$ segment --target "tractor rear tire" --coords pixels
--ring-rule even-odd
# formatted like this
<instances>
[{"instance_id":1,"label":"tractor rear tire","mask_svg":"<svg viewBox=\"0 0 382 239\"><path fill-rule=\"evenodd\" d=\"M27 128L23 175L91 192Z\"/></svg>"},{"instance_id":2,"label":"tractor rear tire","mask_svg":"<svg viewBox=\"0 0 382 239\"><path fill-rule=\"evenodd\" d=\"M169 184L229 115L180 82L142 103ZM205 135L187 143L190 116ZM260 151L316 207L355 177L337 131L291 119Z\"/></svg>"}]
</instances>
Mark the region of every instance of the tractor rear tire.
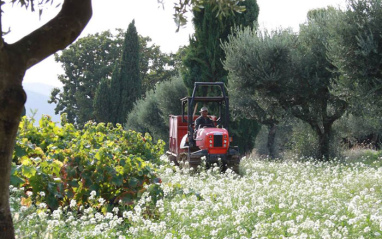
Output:
<instances>
[{"instance_id":1,"label":"tractor rear tire","mask_svg":"<svg viewBox=\"0 0 382 239\"><path fill-rule=\"evenodd\" d=\"M229 167L234 173L239 174L239 170L240 172L239 168L240 168L239 164L235 164L237 163L228 165L228 169Z\"/></svg>"},{"instance_id":2,"label":"tractor rear tire","mask_svg":"<svg viewBox=\"0 0 382 239\"><path fill-rule=\"evenodd\" d=\"M227 166L234 172L237 174L239 174L239 172L240 164L236 162L240 162L239 159L240 159L239 156L235 155L230 157L232 158L231 159Z\"/></svg>"},{"instance_id":3,"label":"tractor rear tire","mask_svg":"<svg viewBox=\"0 0 382 239\"><path fill-rule=\"evenodd\" d=\"M177 166L179 166L179 164L176 158L176 156L172 155L168 155L168 158L170 162L172 162Z\"/></svg>"},{"instance_id":4,"label":"tractor rear tire","mask_svg":"<svg viewBox=\"0 0 382 239\"><path fill-rule=\"evenodd\" d=\"M185 169L191 169L191 168L193 169L192 172L197 172L199 164L190 164L190 162L189 162L187 153L184 153L180 154L178 161L179 165L180 168Z\"/></svg>"}]
</instances>

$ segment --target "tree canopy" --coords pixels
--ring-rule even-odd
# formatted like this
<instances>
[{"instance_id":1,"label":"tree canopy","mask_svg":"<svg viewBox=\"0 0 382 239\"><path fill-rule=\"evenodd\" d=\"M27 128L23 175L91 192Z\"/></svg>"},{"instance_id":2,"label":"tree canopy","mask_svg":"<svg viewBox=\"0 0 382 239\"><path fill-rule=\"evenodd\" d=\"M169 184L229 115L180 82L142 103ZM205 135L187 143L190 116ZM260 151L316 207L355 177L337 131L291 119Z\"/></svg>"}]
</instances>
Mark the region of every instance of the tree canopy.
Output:
<instances>
[{"instance_id":1,"label":"tree canopy","mask_svg":"<svg viewBox=\"0 0 382 239\"><path fill-rule=\"evenodd\" d=\"M168 138L168 118L170 114L181 114L181 108L180 99L184 97L187 93L187 89L184 84L183 79L179 76L173 76L170 80L158 83L154 90L150 90L146 93L146 97L138 100L129 114L127 119L126 128L129 129L141 132L149 132L155 140Z\"/></svg>"},{"instance_id":2,"label":"tree canopy","mask_svg":"<svg viewBox=\"0 0 382 239\"><path fill-rule=\"evenodd\" d=\"M330 92L331 83L336 79L337 75L333 71L334 67L326 57L326 48L329 38L327 25L328 17L325 10L320 14L314 15L305 26L302 26L298 36L287 30L280 30L272 32L260 32L249 29L240 30L235 33L223 47L227 56L225 66L229 73L229 84L236 93L254 100L258 105L262 105L260 112L257 107L251 107L239 108L239 110L250 110L246 114L254 113L256 119L261 119L263 111L270 113L271 118L277 118L281 109L308 123L317 134L320 147L317 157L329 159L329 146L332 124L345 113L348 104Z\"/></svg>"},{"instance_id":3,"label":"tree canopy","mask_svg":"<svg viewBox=\"0 0 382 239\"><path fill-rule=\"evenodd\" d=\"M248 0L239 4L239 6L245 7L246 11L241 14L233 14L216 18L216 5L207 3L203 4L203 9L194 9L193 26L194 24L195 32L190 38L190 44L186 52L184 59L184 63L185 67L183 73L184 80L190 92L193 88L195 82L216 82L221 81L227 83L226 79L227 73L223 67L222 62L225 58L225 52L220 48L220 43L226 41L228 36L231 32L232 27L236 26L248 26L253 27L258 16L259 10L256 0Z\"/></svg>"},{"instance_id":4,"label":"tree canopy","mask_svg":"<svg viewBox=\"0 0 382 239\"><path fill-rule=\"evenodd\" d=\"M337 68L340 78L335 88L339 96L351 102L351 106L352 112L356 114L365 113L370 110L375 114L382 114L381 108L382 82L382 36L380 33L380 27L382 23L382 10L381 1L377 0L350 0L346 11L335 11L332 15L333 19L330 34L332 38L328 45L328 55L331 62ZM362 104L357 103L362 102Z\"/></svg>"},{"instance_id":5,"label":"tree canopy","mask_svg":"<svg viewBox=\"0 0 382 239\"><path fill-rule=\"evenodd\" d=\"M66 113L69 122L81 126L90 120L101 120L95 114L96 109L94 108L96 91L103 78L110 85L111 80L117 63L119 63L122 55L126 32L118 28L115 34L108 31L89 35L78 40L68 48L55 55L56 61L61 63L65 74L59 75L59 79L63 84L63 89L55 88L51 94L51 98L49 102L57 104L55 110L56 114ZM139 36L139 60L140 78L142 82L142 95L147 89L152 89L157 82L169 79L176 72L175 61L172 59L176 56L167 54L161 52L160 47L154 44L150 44L152 38L148 37Z\"/></svg>"}]
</instances>

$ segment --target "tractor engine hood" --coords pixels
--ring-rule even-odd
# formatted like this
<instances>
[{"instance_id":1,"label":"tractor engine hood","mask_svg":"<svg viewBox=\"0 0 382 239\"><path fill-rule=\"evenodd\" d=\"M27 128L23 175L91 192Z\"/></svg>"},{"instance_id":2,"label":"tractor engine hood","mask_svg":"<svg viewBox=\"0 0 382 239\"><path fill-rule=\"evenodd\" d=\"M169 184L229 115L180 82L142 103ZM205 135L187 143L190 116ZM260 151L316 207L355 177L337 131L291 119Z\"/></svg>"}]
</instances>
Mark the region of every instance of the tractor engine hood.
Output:
<instances>
[{"instance_id":1,"label":"tractor engine hood","mask_svg":"<svg viewBox=\"0 0 382 239\"><path fill-rule=\"evenodd\" d=\"M229 138L229 134L227 130L223 128L203 128L198 130L195 140L196 142L196 146L197 146L202 150L208 150L209 155L210 154L226 154L229 147L230 142Z\"/></svg>"}]
</instances>

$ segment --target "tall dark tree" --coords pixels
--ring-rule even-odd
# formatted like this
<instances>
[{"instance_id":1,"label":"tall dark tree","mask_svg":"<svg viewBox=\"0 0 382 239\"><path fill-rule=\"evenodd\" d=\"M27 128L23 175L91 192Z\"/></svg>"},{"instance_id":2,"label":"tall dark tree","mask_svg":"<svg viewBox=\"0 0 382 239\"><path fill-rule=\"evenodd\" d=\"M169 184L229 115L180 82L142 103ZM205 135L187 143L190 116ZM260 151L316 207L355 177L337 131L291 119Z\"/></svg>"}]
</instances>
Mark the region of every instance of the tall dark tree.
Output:
<instances>
[{"instance_id":1,"label":"tall dark tree","mask_svg":"<svg viewBox=\"0 0 382 239\"><path fill-rule=\"evenodd\" d=\"M229 15L221 16L220 18L216 18L216 4L205 4L203 9L194 10L193 24L195 29L195 33L190 39L190 44L184 59L184 63L186 70L183 75L187 88L191 91L196 81L203 82L216 82L221 81L227 83L227 72L223 67L222 62L225 58L225 54L220 45L221 41L226 41L228 36L231 32L231 28L235 26L248 26L253 27L254 23L257 19L259 10L256 0L248 0L239 4L246 7L246 11L240 14L236 13ZM202 93L207 95L207 92Z\"/></svg>"},{"instance_id":2,"label":"tall dark tree","mask_svg":"<svg viewBox=\"0 0 382 239\"><path fill-rule=\"evenodd\" d=\"M190 94L194 86L194 82L223 82L227 83L227 72L224 68L222 62L225 58L225 54L220 45L222 42L226 41L228 36L231 32L231 29L236 26L248 27L253 28L259 13L259 9L256 0L248 0L238 5L245 7L246 11L240 14L236 13L222 16L216 19L216 4L205 3L203 9L198 9L193 11L194 15L193 22L195 29L195 33L190 39L190 44L187 49L184 59L183 78ZM240 127L237 123L230 126L237 126L236 130L231 127L235 133L233 137L239 141L245 142L245 140L240 140L241 137L249 138L253 135L257 135L258 130L249 126L257 123L243 120ZM212 88L210 89L203 87L199 94L205 95L209 94L211 95L215 94ZM240 128L244 131L246 127L241 127L244 123L248 123L247 127L252 129L251 131L245 131L241 132ZM242 149L249 149L248 145L238 145ZM255 145L253 141L252 147Z\"/></svg>"},{"instance_id":3,"label":"tall dark tree","mask_svg":"<svg viewBox=\"0 0 382 239\"><path fill-rule=\"evenodd\" d=\"M97 88L95 95L94 104L93 103L94 111L94 115L96 119L97 122L109 122L111 115L110 104L110 100L112 93L110 90L109 80L107 79L102 79L101 82Z\"/></svg>"},{"instance_id":4,"label":"tall dark tree","mask_svg":"<svg viewBox=\"0 0 382 239\"><path fill-rule=\"evenodd\" d=\"M141 82L139 65L140 61L139 40L137 31L135 25L135 21L133 20L128 27L125 37L121 59L116 68L113 74L110 85L112 94L110 95L111 105L111 111L114 118L112 122L115 124L117 123L124 124L129 112L133 107L134 103L141 95L142 82Z\"/></svg>"}]
</instances>

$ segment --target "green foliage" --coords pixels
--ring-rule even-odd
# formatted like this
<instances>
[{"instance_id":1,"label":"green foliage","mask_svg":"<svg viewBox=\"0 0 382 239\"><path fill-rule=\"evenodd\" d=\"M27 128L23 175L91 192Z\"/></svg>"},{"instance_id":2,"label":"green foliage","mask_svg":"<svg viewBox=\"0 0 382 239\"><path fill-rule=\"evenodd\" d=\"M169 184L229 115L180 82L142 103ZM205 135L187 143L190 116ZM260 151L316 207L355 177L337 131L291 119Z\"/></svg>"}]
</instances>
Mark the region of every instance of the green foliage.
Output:
<instances>
[{"instance_id":1,"label":"green foliage","mask_svg":"<svg viewBox=\"0 0 382 239\"><path fill-rule=\"evenodd\" d=\"M328 42L328 18L324 10L323 14L311 15L308 24L302 26L298 36L287 30L280 30L272 32L258 32L248 29L239 30L229 38L229 42L222 45L226 55L225 67L229 72L229 84L233 91L243 99L248 98L257 104L235 105L243 115L251 115L255 118L264 121L271 120L275 123L288 113L308 123L316 133L320 147L318 158L324 158L329 159L331 131L333 122L343 115L347 107L347 102L334 95L330 92L331 84L336 81L338 75L333 71L333 67L326 57L326 46ZM238 103L245 101L241 99Z\"/></svg>"},{"instance_id":2,"label":"green foliage","mask_svg":"<svg viewBox=\"0 0 382 239\"><path fill-rule=\"evenodd\" d=\"M153 90L151 90L145 94L147 94L145 99L141 99L136 102L133 109L127 118L127 128L135 130L143 130L140 132L147 132L151 134L157 140L162 139L166 139L166 131L168 135L168 130L164 130L166 127L161 115L161 111Z\"/></svg>"},{"instance_id":3,"label":"green foliage","mask_svg":"<svg viewBox=\"0 0 382 239\"><path fill-rule=\"evenodd\" d=\"M237 118L239 119L232 120L230 123L230 136L233 137L233 141L231 145L239 146L239 150L241 154L246 154L251 152L255 146L255 140L261 128L261 125L256 120L243 118L241 119Z\"/></svg>"},{"instance_id":4,"label":"green foliage","mask_svg":"<svg viewBox=\"0 0 382 239\"><path fill-rule=\"evenodd\" d=\"M347 163L362 163L366 165L369 165L376 168L381 168L382 166L382 151L378 151L370 149L364 148L353 148L353 149L345 151L344 153L345 159Z\"/></svg>"},{"instance_id":5,"label":"green foliage","mask_svg":"<svg viewBox=\"0 0 382 239\"><path fill-rule=\"evenodd\" d=\"M221 19L228 16L233 15L236 13L242 13L246 11L246 7L239 3L243 1L229 0L210 0L206 1L202 0L184 0L178 2L180 3L175 3L174 9L175 9L174 19L179 31L179 27L184 25L188 22L184 14L188 12L191 6L193 12L200 12L205 8L205 4L215 6L211 9L215 14L215 18ZM245 0L248 1L250 0Z\"/></svg>"},{"instance_id":6,"label":"green foliage","mask_svg":"<svg viewBox=\"0 0 382 239\"><path fill-rule=\"evenodd\" d=\"M121 52L120 46L123 40L122 36L123 32L119 31L117 35L113 35L109 30L101 33L97 33L80 39L75 43L71 45L68 49L64 50L61 55L55 54L55 61L61 62L64 69L65 74L59 75L59 79L63 84L63 90L57 88L52 91L50 103L56 103L55 113L66 113L70 123L82 126L89 120L94 120L93 109L93 102L96 90L102 78L103 79L110 79L113 71L116 60L120 58Z\"/></svg>"},{"instance_id":7,"label":"green foliage","mask_svg":"<svg viewBox=\"0 0 382 239\"><path fill-rule=\"evenodd\" d=\"M170 114L181 114L181 105L180 100L188 93L181 77L179 75L178 77L174 77L168 81L157 84L155 91L153 90L146 92L146 98L137 101L133 109L128 116L126 127L140 132L148 132L153 136L155 140L168 140L168 118Z\"/></svg>"},{"instance_id":8,"label":"green foliage","mask_svg":"<svg viewBox=\"0 0 382 239\"><path fill-rule=\"evenodd\" d=\"M128 114L133 107L135 101L141 97L141 88L142 84L140 76L139 63L139 45L138 34L135 25L134 19L129 25L125 36L122 55L121 59L118 65L118 73L112 77L111 90L111 101L112 113L115 118L113 122L114 124L119 123L124 123Z\"/></svg>"},{"instance_id":9,"label":"green foliage","mask_svg":"<svg viewBox=\"0 0 382 239\"><path fill-rule=\"evenodd\" d=\"M249 0L238 3L238 6L245 7L246 11L240 14L236 13L226 15L216 18L216 11L218 3L205 2L202 9L194 9L194 15L193 22L195 29L195 33L190 39L190 46L185 50L184 65L182 69L182 74L185 83L188 89L188 94L191 94L194 86L194 82L222 82L227 83L227 72L223 67L222 61L225 59L225 53L219 44L226 41L234 26L247 26L251 28L255 27L255 21L257 21L259 10L256 0ZM257 124L254 120L244 120L235 119L236 122L232 122L230 129L234 132L235 140L235 144L244 152L250 151L254 144L254 139L258 131ZM213 88L203 87L199 95L214 95ZM235 99L235 96L230 96L230 100ZM246 127L250 125L255 127ZM213 111L215 109L209 108Z\"/></svg>"},{"instance_id":10,"label":"green foliage","mask_svg":"<svg viewBox=\"0 0 382 239\"><path fill-rule=\"evenodd\" d=\"M316 138L316 134L308 124L302 121L298 120L293 124L293 128L288 137L288 141L285 147L289 149L288 151L294 155L301 158L316 158L319 150L319 146Z\"/></svg>"},{"instance_id":11,"label":"green foliage","mask_svg":"<svg viewBox=\"0 0 382 239\"><path fill-rule=\"evenodd\" d=\"M157 85L155 92L155 97L158 103L159 107L161 111L161 115L166 127L168 127L169 119L169 115L174 115L181 114L182 107L180 101L180 99L186 96L187 90L181 77L177 76L178 77L174 77L168 81L163 82Z\"/></svg>"},{"instance_id":12,"label":"green foliage","mask_svg":"<svg viewBox=\"0 0 382 239\"><path fill-rule=\"evenodd\" d=\"M109 203L116 206L120 201L124 205L133 205L141 194L147 190L146 186L160 182L151 164L159 162L159 158L163 153L164 142L160 141L154 144L150 135L138 133L134 131L124 131L121 125L114 127L110 124L88 122L82 130L75 129L74 125L66 122L64 117L62 127L57 126L47 117L41 118L39 127L34 126L32 121L24 117L20 125L13 158L12 179L12 185L24 187L27 192L32 190L38 203L40 191L45 193L46 202L51 209L55 209L59 206L68 205L73 198L80 205L89 205L90 192L94 191Z\"/></svg>"},{"instance_id":13,"label":"green foliage","mask_svg":"<svg viewBox=\"0 0 382 239\"><path fill-rule=\"evenodd\" d=\"M211 4L207 2L203 4L203 8L193 11L194 15L193 22L195 30L195 34L190 39L190 44L187 50L184 60L185 69L183 73L184 81L191 94L195 82L223 82L227 83L227 72L223 67L222 62L225 58L225 52L220 48L220 43L226 41L228 36L231 32L231 28L235 26L248 26L253 27L254 21L257 20L259 10L256 0L248 0L237 5L241 6L245 6L247 10L241 14L235 14L224 16L220 18L216 18L216 9L217 3ZM203 95L207 95L208 92L203 92Z\"/></svg>"},{"instance_id":14,"label":"green foliage","mask_svg":"<svg viewBox=\"0 0 382 239\"><path fill-rule=\"evenodd\" d=\"M382 131L381 127L382 123L382 119L376 114L365 114L361 115L355 114L349 114L344 116L334 125L336 132L337 137L341 138L346 148L359 148L357 147L366 148L379 149L382 145Z\"/></svg>"},{"instance_id":15,"label":"green foliage","mask_svg":"<svg viewBox=\"0 0 382 239\"><path fill-rule=\"evenodd\" d=\"M59 76L59 80L63 83L63 89L55 88L51 93L51 98L49 102L57 104L55 110L56 114L66 113L69 121L77 126L82 127L89 120L95 120L98 122L115 122L110 117L108 111L112 107L104 101L119 92L114 90L110 94L105 85L111 85L111 77L118 78L122 77L117 75L120 67L121 58L126 32L118 28L116 34L112 34L109 30L82 38L63 51L61 55L56 55L56 61L62 63L65 73ZM146 37L138 36L139 44L139 76L142 82L142 92L153 88L156 83L167 79L171 76L175 74L176 70L175 64L179 65L175 59L177 55L170 55L162 53L158 46L149 44L152 38ZM95 99L98 87L102 94L101 99ZM121 87L118 81L115 87ZM101 81L105 81L103 85L101 87Z\"/></svg>"},{"instance_id":16,"label":"green foliage","mask_svg":"<svg viewBox=\"0 0 382 239\"><path fill-rule=\"evenodd\" d=\"M380 0L349 0L348 7L345 11L338 11L332 14L331 31L332 40L328 46L328 55L331 63L337 67L338 71L341 75L337 85L334 85L338 95L348 100L351 100L353 113L358 113L364 109L366 102L372 105L381 105L382 81L382 36L380 33L380 27L382 23L382 6ZM376 107L376 113L381 114L381 107Z\"/></svg>"},{"instance_id":17,"label":"green foliage","mask_svg":"<svg viewBox=\"0 0 382 239\"><path fill-rule=\"evenodd\" d=\"M98 122L108 122L110 118L111 112L110 99L112 94L111 93L110 87L107 79L102 79L96 91L93 105L94 109L94 113L95 117Z\"/></svg>"}]
</instances>

